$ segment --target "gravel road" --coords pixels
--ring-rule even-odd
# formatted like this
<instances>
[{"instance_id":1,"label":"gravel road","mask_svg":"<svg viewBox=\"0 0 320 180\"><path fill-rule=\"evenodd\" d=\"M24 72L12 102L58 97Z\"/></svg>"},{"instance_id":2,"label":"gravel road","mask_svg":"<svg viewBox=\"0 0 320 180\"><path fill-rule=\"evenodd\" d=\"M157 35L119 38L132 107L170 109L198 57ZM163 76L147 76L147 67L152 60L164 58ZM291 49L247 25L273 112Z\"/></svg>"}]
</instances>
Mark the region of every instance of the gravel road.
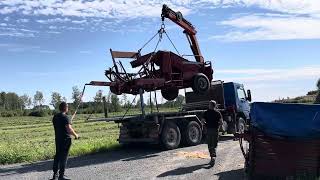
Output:
<instances>
[{"instance_id":1,"label":"gravel road","mask_svg":"<svg viewBox=\"0 0 320 180\"><path fill-rule=\"evenodd\" d=\"M68 168L66 172L69 178L77 180L86 180L90 179L94 180L117 179L172 179L213 180L217 179L222 180L239 180L244 179L244 159L240 150L238 141L233 141L231 136L224 136L219 143L217 153L216 165L211 169L208 165L209 159L206 144L196 146L181 148L174 150L166 151L162 151L158 148L147 146L132 147L128 148L122 147L117 150L98 154L79 157L73 157L68 160ZM49 179L52 174L51 168L52 164L51 160L28 164L20 164L0 166L0 179L4 179L8 180L13 179Z\"/></svg>"}]
</instances>

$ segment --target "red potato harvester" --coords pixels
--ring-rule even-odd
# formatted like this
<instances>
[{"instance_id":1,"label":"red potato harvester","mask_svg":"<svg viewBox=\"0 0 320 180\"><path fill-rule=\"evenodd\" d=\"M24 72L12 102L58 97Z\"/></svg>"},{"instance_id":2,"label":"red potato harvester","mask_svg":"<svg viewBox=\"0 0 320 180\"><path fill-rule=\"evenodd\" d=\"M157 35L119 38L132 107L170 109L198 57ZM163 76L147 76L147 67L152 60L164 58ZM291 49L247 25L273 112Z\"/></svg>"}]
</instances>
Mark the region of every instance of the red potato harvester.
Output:
<instances>
[{"instance_id":1,"label":"red potato harvester","mask_svg":"<svg viewBox=\"0 0 320 180\"><path fill-rule=\"evenodd\" d=\"M163 5L161 17L163 22L166 17L183 28L187 38L196 61L190 61L170 51L158 51L143 55L140 54L141 49L137 52L123 52L110 50L113 62L113 67L105 71L106 76L110 82L91 81L89 85L100 86L109 86L112 93L119 95L123 93L136 95L140 93L141 90L149 92L157 90L161 90L162 96L168 100L172 100L176 98L180 89L192 87L193 91L199 93L204 93L209 89L212 78L213 70L210 61L205 62L200 50L197 40L195 27L188 21L184 19L181 13L173 11L168 6ZM137 73L127 73L121 61L117 61L118 58L134 59L130 63L133 68L141 67ZM155 36L159 34L158 46L163 34L164 34L168 37L171 43L173 43L166 33L164 28L164 24L162 24L161 28Z\"/></svg>"}]
</instances>

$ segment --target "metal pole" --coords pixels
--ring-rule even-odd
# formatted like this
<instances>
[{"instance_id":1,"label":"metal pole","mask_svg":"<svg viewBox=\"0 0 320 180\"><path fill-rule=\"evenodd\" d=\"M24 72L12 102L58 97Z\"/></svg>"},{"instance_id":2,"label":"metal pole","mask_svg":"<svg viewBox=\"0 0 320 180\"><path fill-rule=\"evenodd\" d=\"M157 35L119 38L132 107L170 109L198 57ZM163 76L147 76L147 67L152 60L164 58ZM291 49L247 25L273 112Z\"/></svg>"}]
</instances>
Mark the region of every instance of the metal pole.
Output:
<instances>
[{"instance_id":1,"label":"metal pole","mask_svg":"<svg viewBox=\"0 0 320 180\"><path fill-rule=\"evenodd\" d=\"M140 98L140 104L142 115L145 116L145 108L144 110L145 106L143 96L144 90L140 88L139 90Z\"/></svg>"},{"instance_id":2,"label":"metal pole","mask_svg":"<svg viewBox=\"0 0 320 180\"><path fill-rule=\"evenodd\" d=\"M153 113L152 99L151 94L152 96L151 92L152 93L150 90L150 97L149 95L150 101L150 105L151 113Z\"/></svg>"},{"instance_id":3,"label":"metal pole","mask_svg":"<svg viewBox=\"0 0 320 180\"><path fill-rule=\"evenodd\" d=\"M105 118L108 118L108 106L106 101L106 97L104 95L103 98L103 102L104 112Z\"/></svg>"}]
</instances>

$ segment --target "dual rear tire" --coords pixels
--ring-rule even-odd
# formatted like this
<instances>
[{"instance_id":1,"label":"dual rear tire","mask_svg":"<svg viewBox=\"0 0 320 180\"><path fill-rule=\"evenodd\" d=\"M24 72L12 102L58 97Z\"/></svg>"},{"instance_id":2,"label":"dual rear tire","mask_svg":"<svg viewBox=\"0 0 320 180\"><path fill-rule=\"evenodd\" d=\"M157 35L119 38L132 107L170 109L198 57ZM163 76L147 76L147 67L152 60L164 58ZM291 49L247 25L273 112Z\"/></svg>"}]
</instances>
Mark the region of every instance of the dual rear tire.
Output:
<instances>
[{"instance_id":1,"label":"dual rear tire","mask_svg":"<svg viewBox=\"0 0 320 180\"><path fill-rule=\"evenodd\" d=\"M169 149L167 150L178 148L182 140L186 145L191 146L197 145L201 143L202 137L202 129L198 122L194 121L190 121L181 133L179 126L174 122L172 121L168 121L164 126L164 128L161 134L161 142L165 149Z\"/></svg>"}]
</instances>

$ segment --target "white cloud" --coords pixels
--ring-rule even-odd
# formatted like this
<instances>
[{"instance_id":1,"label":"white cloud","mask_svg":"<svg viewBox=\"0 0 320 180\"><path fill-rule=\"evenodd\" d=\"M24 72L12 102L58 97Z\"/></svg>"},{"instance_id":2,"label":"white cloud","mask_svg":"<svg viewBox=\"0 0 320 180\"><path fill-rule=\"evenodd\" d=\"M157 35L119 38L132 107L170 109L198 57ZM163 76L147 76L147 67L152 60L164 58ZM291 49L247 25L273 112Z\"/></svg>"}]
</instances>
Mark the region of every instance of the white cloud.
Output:
<instances>
[{"instance_id":1,"label":"white cloud","mask_svg":"<svg viewBox=\"0 0 320 180\"><path fill-rule=\"evenodd\" d=\"M271 69L267 70L263 69L234 69L216 70L216 74L220 77L224 77L229 76L223 80L230 81L253 82L268 82L273 81L271 82L280 81L292 81L306 79L310 79L319 78L320 76L320 66L307 66L303 67L288 69ZM231 75L236 75L233 77L229 77Z\"/></svg>"},{"instance_id":2,"label":"white cloud","mask_svg":"<svg viewBox=\"0 0 320 180\"><path fill-rule=\"evenodd\" d=\"M50 19L39 19L35 21L44 24L59 23L72 22L76 24L91 23L99 23L106 20L111 20L117 24L122 21L129 20L133 18L159 18L162 4L167 4L173 9L181 11L185 15L193 13L198 13L200 8L226 8L230 7L259 8L271 11L275 14L256 14L237 17L222 21L219 25L234 28L225 34L212 36L211 39L221 39L229 41L277 40L298 39L318 39L320 35L319 27L320 15L320 1L316 0L200 0L198 1L184 0L98 0L82 1L78 0L74 1L50 0L46 1L42 0L2 0L0 3L0 14L9 14L16 13L25 15L26 18L36 15L45 15ZM100 30L107 29L113 31L119 31L111 27L115 24L109 24L108 27L101 27ZM72 27L67 30L83 30L81 29ZM49 26L50 29L55 26Z\"/></svg>"},{"instance_id":3,"label":"white cloud","mask_svg":"<svg viewBox=\"0 0 320 180\"><path fill-rule=\"evenodd\" d=\"M92 51L88 50L84 50L79 52L82 54L92 54Z\"/></svg>"},{"instance_id":4,"label":"white cloud","mask_svg":"<svg viewBox=\"0 0 320 180\"><path fill-rule=\"evenodd\" d=\"M285 13L294 14L305 14L314 15L316 16L320 14L320 1L316 0L201 0L195 3L198 4L207 4L207 5L211 3L214 7L233 7L237 6L248 7L258 7L264 9Z\"/></svg>"},{"instance_id":5,"label":"white cloud","mask_svg":"<svg viewBox=\"0 0 320 180\"><path fill-rule=\"evenodd\" d=\"M304 17L293 15L267 14L256 14L254 15L250 15L239 17L224 21L220 22L220 26L221 25L232 27L236 29L223 35L215 35L209 38L212 39L220 39L228 41L243 41L266 40L280 40L303 39L320 39L320 18L310 17Z\"/></svg>"},{"instance_id":6,"label":"white cloud","mask_svg":"<svg viewBox=\"0 0 320 180\"><path fill-rule=\"evenodd\" d=\"M185 1L169 0L165 1L155 0L150 1L144 0L116 0L102 1L98 0L88 1L68 1L52 0L48 1L36 0L37 1L31 0L4 0L0 2L0 4L5 8L0 9L0 13L5 14L16 12L21 12L27 15L59 15L64 16L87 17L96 17L121 18L148 17L159 17L159 10L163 3L167 3L177 8L185 13L189 12L189 8L183 7L190 3L190 1Z\"/></svg>"},{"instance_id":7,"label":"white cloud","mask_svg":"<svg viewBox=\"0 0 320 180\"><path fill-rule=\"evenodd\" d=\"M28 23L29 21L29 19L28 19L22 18L24 19L18 19L17 22L20 23Z\"/></svg>"},{"instance_id":8,"label":"white cloud","mask_svg":"<svg viewBox=\"0 0 320 180\"><path fill-rule=\"evenodd\" d=\"M47 31L47 33L52 34L61 34L61 32L57 31Z\"/></svg>"},{"instance_id":9,"label":"white cloud","mask_svg":"<svg viewBox=\"0 0 320 180\"><path fill-rule=\"evenodd\" d=\"M48 50L44 49L39 46L34 45L22 44L4 43L0 43L0 50L2 49L6 50L10 52L19 53L30 51L32 52L45 53L51 54L53 53L57 53L56 51L52 50Z\"/></svg>"},{"instance_id":10,"label":"white cloud","mask_svg":"<svg viewBox=\"0 0 320 180\"><path fill-rule=\"evenodd\" d=\"M44 19L36 20L36 22L43 24L58 23L62 23L71 21L71 19L67 18L54 18L50 19Z\"/></svg>"},{"instance_id":11,"label":"white cloud","mask_svg":"<svg viewBox=\"0 0 320 180\"><path fill-rule=\"evenodd\" d=\"M56 51L48 50L39 50L40 53L45 53L49 54L58 53Z\"/></svg>"},{"instance_id":12,"label":"white cloud","mask_svg":"<svg viewBox=\"0 0 320 180\"><path fill-rule=\"evenodd\" d=\"M316 82L320 77L320 66L318 65L316 66L309 66L292 68L284 69L254 69L223 69L215 71L215 78L220 79L226 82L233 82L242 83L247 89L251 89L253 96L253 101L272 101L280 98L295 97L305 95L309 91L314 90Z\"/></svg>"},{"instance_id":13,"label":"white cloud","mask_svg":"<svg viewBox=\"0 0 320 180\"><path fill-rule=\"evenodd\" d=\"M73 20L72 23L79 24L87 23L87 20Z\"/></svg>"}]
</instances>

